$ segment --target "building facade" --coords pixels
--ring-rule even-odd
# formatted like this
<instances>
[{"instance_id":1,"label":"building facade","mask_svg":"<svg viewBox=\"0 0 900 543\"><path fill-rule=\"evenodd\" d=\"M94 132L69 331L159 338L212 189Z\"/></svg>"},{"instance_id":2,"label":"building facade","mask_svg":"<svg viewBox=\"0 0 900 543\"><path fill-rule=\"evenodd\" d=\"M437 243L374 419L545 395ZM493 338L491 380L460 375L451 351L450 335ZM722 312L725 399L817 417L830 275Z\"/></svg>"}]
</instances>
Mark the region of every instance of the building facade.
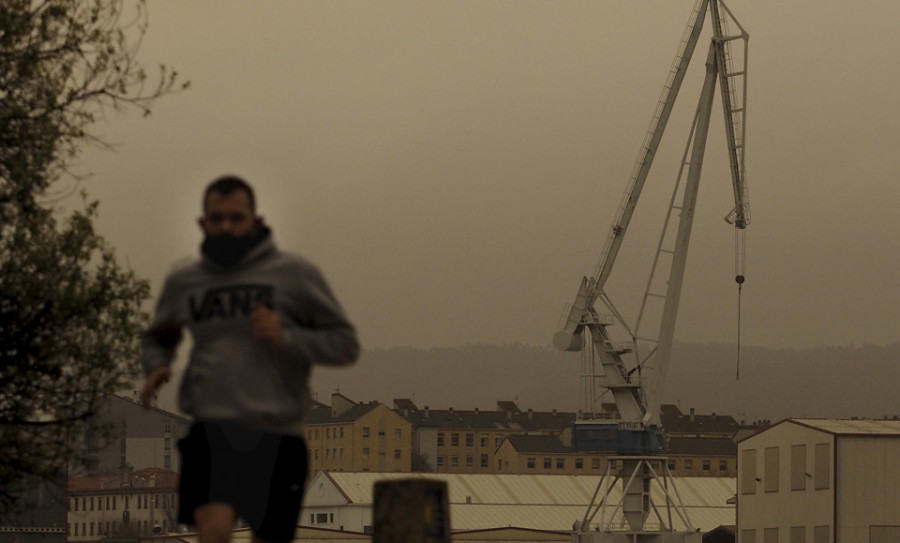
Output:
<instances>
[{"instance_id":1,"label":"building facade","mask_svg":"<svg viewBox=\"0 0 900 543\"><path fill-rule=\"evenodd\" d=\"M119 476L98 476L70 478L68 485L67 525L69 541L84 542L108 539L148 537L177 531L177 505L178 477L176 473L160 468L146 468L134 471L127 469Z\"/></svg>"},{"instance_id":2,"label":"building facade","mask_svg":"<svg viewBox=\"0 0 900 543\"><path fill-rule=\"evenodd\" d=\"M311 472L324 469L336 471L408 472L412 470L412 427L409 421L384 405L376 402L358 404L336 392L332 397L332 405L317 404L308 418L306 426L306 439L309 450L309 464Z\"/></svg>"},{"instance_id":3,"label":"building facade","mask_svg":"<svg viewBox=\"0 0 900 543\"><path fill-rule=\"evenodd\" d=\"M562 437L568 435L575 414L554 411L550 412L521 411L514 402L504 401L497 402L498 411L459 411L452 408L445 410L419 409L409 399L394 400L395 410L410 421L415 432L413 448L420 461L420 471L439 473L498 473L496 453L507 437L518 435L544 435Z\"/></svg>"},{"instance_id":4,"label":"building facade","mask_svg":"<svg viewBox=\"0 0 900 543\"><path fill-rule=\"evenodd\" d=\"M900 421L888 420L788 419L738 443L737 522L739 543L800 542L818 543L853 542L883 543L900 541L900 448Z\"/></svg>"},{"instance_id":5,"label":"building facade","mask_svg":"<svg viewBox=\"0 0 900 543\"><path fill-rule=\"evenodd\" d=\"M110 395L91 426L98 435L88 437L87 441L90 445L86 470L74 467L70 474L80 476L115 476L119 474L123 466L129 465L136 469L155 467L178 472L180 459L177 449L177 441L187 434L190 423L189 419L155 407L145 408L141 406L136 394L131 398L117 395Z\"/></svg>"}]
</instances>

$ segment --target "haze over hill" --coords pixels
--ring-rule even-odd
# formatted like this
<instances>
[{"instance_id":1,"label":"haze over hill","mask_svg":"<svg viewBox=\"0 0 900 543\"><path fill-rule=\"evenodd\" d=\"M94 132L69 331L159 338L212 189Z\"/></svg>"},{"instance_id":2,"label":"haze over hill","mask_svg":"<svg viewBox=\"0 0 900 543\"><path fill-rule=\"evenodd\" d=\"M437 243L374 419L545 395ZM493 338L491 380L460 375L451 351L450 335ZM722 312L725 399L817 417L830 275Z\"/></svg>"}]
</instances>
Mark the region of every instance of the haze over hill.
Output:
<instances>
[{"instance_id":1,"label":"haze over hill","mask_svg":"<svg viewBox=\"0 0 900 543\"><path fill-rule=\"evenodd\" d=\"M870 346L800 350L745 347L741 352L740 379L736 381L737 355L736 346L678 343L674 348L663 402L677 404L685 411L692 407L703 413L727 414L749 422L761 419L778 420L789 417L878 418L900 415L894 383L900 382L900 342L884 347ZM519 344L420 349L408 348L376 349L365 351L358 365L341 369L315 368L312 387L318 399L326 403L335 389L357 402L377 400L390 405L394 398L412 398L419 407L468 409L495 409L497 400L515 400L522 409L576 411L582 408L581 355Z\"/></svg>"}]
</instances>

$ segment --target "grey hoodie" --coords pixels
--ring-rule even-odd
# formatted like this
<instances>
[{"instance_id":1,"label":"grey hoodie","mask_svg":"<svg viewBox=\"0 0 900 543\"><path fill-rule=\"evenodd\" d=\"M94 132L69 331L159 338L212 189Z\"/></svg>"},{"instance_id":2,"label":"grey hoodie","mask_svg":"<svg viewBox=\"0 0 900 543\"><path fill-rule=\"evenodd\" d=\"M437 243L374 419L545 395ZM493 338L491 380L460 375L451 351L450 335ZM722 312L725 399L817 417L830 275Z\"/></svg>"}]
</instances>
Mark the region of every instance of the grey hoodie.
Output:
<instances>
[{"instance_id":1,"label":"grey hoodie","mask_svg":"<svg viewBox=\"0 0 900 543\"><path fill-rule=\"evenodd\" d=\"M289 435L303 435L304 415L309 411L310 397L308 380L313 364L345 365L355 361L360 351L354 326L348 321L317 267L304 258L279 252L269 234L237 264L226 269L205 258L175 270L166 279L152 323L143 336L143 367L146 374L158 367L171 364L184 327L191 331L193 347L179 392L179 407L197 420L242 422L258 430ZM284 333L283 345L278 347L252 336L249 313L261 302L279 313Z\"/></svg>"}]
</instances>

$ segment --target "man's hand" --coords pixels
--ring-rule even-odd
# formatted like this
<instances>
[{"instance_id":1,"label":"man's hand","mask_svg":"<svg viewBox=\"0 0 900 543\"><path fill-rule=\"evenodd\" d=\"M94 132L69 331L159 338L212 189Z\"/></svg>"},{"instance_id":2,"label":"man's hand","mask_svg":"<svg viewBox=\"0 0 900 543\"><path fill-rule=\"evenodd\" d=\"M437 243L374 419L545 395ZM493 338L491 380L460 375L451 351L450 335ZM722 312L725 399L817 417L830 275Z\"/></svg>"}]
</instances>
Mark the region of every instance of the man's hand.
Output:
<instances>
[{"instance_id":1,"label":"man's hand","mask_svg":"<svg viewBox=\"0 0 900 543\"><path fill-rule=\"evenodd\" d=\"M255 338L266 341L277 347L281 347L283 343L283 331L278 313L274 311L265 305L261 304L254 309L250 316L252 331Z\"/></svg>"},{"instance_id":2,"label":"man's hand","mask_svg":"<svg viewBox=\"0 0 900 543\"><path fill-rule=\"evenodd\" d=\"M171 368L168 366L160 366L149 373L146 378L140 394L140 399L141 403L144 408L149 408L152 400L159 388L171 378Z\"/></svg>"}]
</instances>

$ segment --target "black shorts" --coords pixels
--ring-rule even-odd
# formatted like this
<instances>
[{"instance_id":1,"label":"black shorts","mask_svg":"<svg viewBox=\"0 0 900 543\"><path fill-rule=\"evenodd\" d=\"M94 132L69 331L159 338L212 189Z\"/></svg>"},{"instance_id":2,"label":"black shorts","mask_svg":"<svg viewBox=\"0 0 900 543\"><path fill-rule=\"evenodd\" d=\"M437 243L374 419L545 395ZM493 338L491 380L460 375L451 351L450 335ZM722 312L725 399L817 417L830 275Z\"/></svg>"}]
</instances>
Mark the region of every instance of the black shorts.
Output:
<instances>
[{"instance_id":1,"label":"black shorts","mask_svg":"<svg viewBox=\"0 0 900 543\"><path fill-rule=\"evenodd\" d=\"M191 427L188 435L177 443L182 457L179 493L179 523L194 524L194 509L209 503L228 503L235 509L236 514L250 525L256 535L273 543L286 543L293 539L301 506L308 465L306 444L301 436L286 436L255 431L234 423L195 422Z\"/></svg>"}]
</instances>

